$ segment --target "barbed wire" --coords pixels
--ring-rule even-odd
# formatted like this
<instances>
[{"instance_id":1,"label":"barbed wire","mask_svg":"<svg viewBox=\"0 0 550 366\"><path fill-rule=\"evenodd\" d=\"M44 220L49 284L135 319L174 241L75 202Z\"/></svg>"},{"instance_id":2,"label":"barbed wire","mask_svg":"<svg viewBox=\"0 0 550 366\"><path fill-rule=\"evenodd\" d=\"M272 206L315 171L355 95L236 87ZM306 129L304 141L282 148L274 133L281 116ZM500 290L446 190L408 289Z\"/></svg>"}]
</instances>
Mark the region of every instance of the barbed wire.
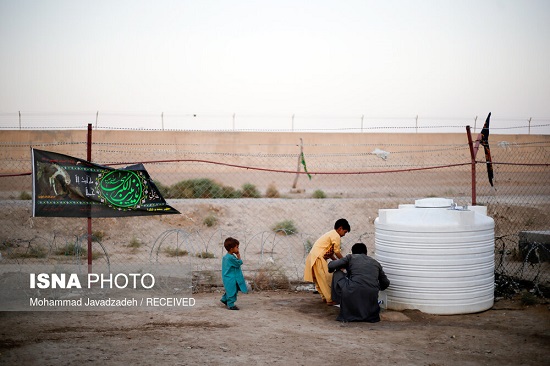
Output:
<instances>
[{"instance_id":1,"label":"barbed wire","mask_svg":"<svg viewBox=\"0 0 550 366\"><path fill-rule=\"evenodd\" d=\"M39 142L31 143L31 145L28 144L30 143L7 142L0 142L0 146L15 147L22 147L43 146L50 146L71 145L86 145L86 142L69 142L57 141L55 142Z\"/></svg>"},{"instance_id":2,"label":"barbed wire","mask_svg":"<svg viewBox=\"0 0 550 366\"><path fill-rule=\"evenodd\" d=\"M115 141L117 142L94 142L93 145L120 146L131 146L135 145L140 146L146 145L155 146L191 146L195 147L212 146L232 146L230 147L239 146L300 146L300 144L294 143L271 143L267 144L263 143L262 144L256 143L151 143L147 144L134 142ZM307 147L307 146L316 147L328 147L341 146L345 147L354 146L354 147L361 146L378 146L381 144L373 143L307 143L303 142L302 146ZM425 144L406 144L384 143L384 146L425 146ZM468 144L431 144L428 146L463 146Z\"/></svg>"},{"instance_id":3,"label":"barbed wire","mask_svg":"<svg viewBox=\"0 0 550 366\"><path fill-rule=\"evenodd\" d=\"M113 127L107 126L95 127L96 130L142 131L162 131L173 132L177 131L200 132L261 132L278 133L301 132L357 132L372 131L395 130L406 130L449 129L458 129L465 128L466 125L431 125L429 126L379 126L326 128L303 128L281 129L241 129L237 128L233 129L194 129L156 128L132 127ZM38 126L34 127L26 126L0 126L0 130L73 130L88 129L86 124L81 126ZM539 124L527 126L523 125L504 127L491 126L491 130L509 130L531 128L536 128L549 127L550 123L546 124ZM439 130L433 133L440 133Z\"/></svg>"},{"instance_id":4,"label":"barbed wire","mask_svg":"<svg viewBox=\"0 0 550 366\"><path fill-rule=\"evenodd\" d=\"M205 155L243 157L296 157L297 153L238 153L216 152L191 151L171 150L166 150L158 149L152 150L143 148L141 149L128 149L128 151L117 150L97 149L98 152L124 154L132 154L136 152L149 152L168 153L192 155ZM308 153L307 157L353 157L378 156L377 152L347 153ZM467 145L460 148L438 149L409 150L403 151L390 151L391 154L403 154L420 153L441 152L456 151L469 148Z\"/></svg>"},{"instance_id":5,"label":"barbed wire","mask_svg":"<svg viewBox=\"0 0 550 366\"><path fill-rule=\"evenodd\" d=\"M191 143L144 143L117 141L115 142L94 142L93 145L104 146L163 146L184 147L225 146L229 146L233 147L238 146L300 146L300 144L292 143L287 144L275 143L266 144L250 143L199 143L195 144ZM416 147L427 146L436 147L445 146L445 149L427 150L418 150L419 152L442 151L454 150L468 147L468 143L460 144L406 144L384 143L385 148L392 147ZM303 143L302 147L358 147L362 146L367 147L377 147L382 144L377 143L328 143L324 144L316 143L311 144ZM72 145L86 145L86 142L71 142L58 141L54 142L33 142L31 146L49 146ZM533 142L513 143L498 147L510 148L511 146L520 148L524 146L537 145L548 146L548 141L531 141ZM0 142L0 146L13 147L29 147L29 143L9 142ZM104 152L116 152L121 153L127 151L145 151L145 148L135 149L127 149L125 151L109 150L100 150ZM182 150L155 149L155 151L164 152L177 152L181 154ZM245 156L259 156L254 153L246 154L236 154L234 155ZM414 152L414 149L409 151L390 151L394 153ZM277 154L265 154L265 156L277 156ZM225 153L214 153L208 154L227 154ZM361 153L365 155L370 153Z\"/></svg>"},{"instance_id":6,"label":"barbed wire","mask_svg":"<svg viewBox=\"0 0 550 366\"><path fill-rule=\"evenodd\" d=\"M292 116L307 119L350 119L354 120L358 119L369 120L414 120L418 119L427 120L477 120L479 116L458 116L454 117L444 116L424 116L415 114L411 115L389 116L370 116L358 113L350 114L307 114L295 113L291 114L287 113L169 113L161 112L157 113L135 112L114 112L108 111L104 112L98 111L76 112L46 112L38 111L32 112L19 111L15 112L0 112L0 117L10 117L17 118L20 116L31 116L35 117L48 116L83 116L96 119L100 117L104 118L113 116L122 117L140 117L144 118L175 117L191 117L230 118L234 117L243 118L291 118ZM508 117L500 117L499 120L515 121L520 120L550 120L550 116L528 117L518 116Z\"/></svg>"},{"instance_id":7,"label":"barbed wire","mask_svg":"<svg viewBox=\"0 0 550 366\"><path fill-rule=\"evenodd\" d=\"M0 130L47 130L86 129L91 124L95 130L141 131L240 132L272 132L276 133L299 132L323 132L332 133L337 132L360 133L377 131L382 132L410 131L423 132L438 132L462 129L467 125L473 125L473 130L480 130L482 123L481 118L478 126L478 116L460 116L456 117L411 115L407 116L366 116L362 114L342 114L338 115L320 114L291 114L263 113L250 114L222 113L165 113L107 112L94 111L86 112L0 112ZM504 133L528 128L529 135L532 129L547 129L550 125L550 117L497 117L493 115L492 130ZM292 128L256 128L261 121L269 125L286 126L292 124ZM340 121L340 127L321 126L328 121ZM299 127L304 123L311 126L313 121L320 122L318 127ZM188 125L190 128L179 128L180 124ZM218 128L214 126L232 126L232 128ZM199 123L206 128L195 128ZM247 127L253 121L253 128ZM175 123L179 127L173 127ZM444 123L448 121L452 124Z\"/></svg>"}]
</instances>

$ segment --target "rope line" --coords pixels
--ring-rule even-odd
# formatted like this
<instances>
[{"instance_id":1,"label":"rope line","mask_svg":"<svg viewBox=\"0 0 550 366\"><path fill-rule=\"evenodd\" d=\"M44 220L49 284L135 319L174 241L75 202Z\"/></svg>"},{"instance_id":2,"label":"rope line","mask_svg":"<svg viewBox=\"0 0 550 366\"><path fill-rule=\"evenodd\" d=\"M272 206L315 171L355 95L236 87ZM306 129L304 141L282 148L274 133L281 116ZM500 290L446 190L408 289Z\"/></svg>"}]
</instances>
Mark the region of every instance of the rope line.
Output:
<instances>
[{"instance_id":1,"label":"rope line","mask_svg":"<svg viewBox=\"0 0 550 366\"><path fill-rule=\"evenodd\" d=\"M340 171L334 172L325 172L321 171L317 172L311 171L306 172L265 168L248 166L198 159L177 159L173 160L165 160L134 162L123 162L107 164L104 166L110 166L144 164L182 163L184 162L193 163L201 163L232 167L242 169L251 170L272 172L276 173L295 174L328 175L358 175L373 174L394 173L418 171L440 169L463 166L471 165L471 162L465 163L447 164L443 165L422 167L402 169L379 170L373 171L358 171L344 172ZM532 167L537 166L546 167L550 166L550 163L539 163L539 164L499 162L492 162L492 164L499 165L530 166ZM25 176L33 174L31 172L27 172L25 173L0 174L0 178L8 177ZM485 164L488 162L482 161L475 161L476 164Z\"/></svg>"},{"instance_id":2,"label":"rope line","mask_svg":"<svg viewBox=\"0 0 550 366\"><path fill-rule=\"evenodd\" d=\"M282 170L275 169L254 167L241 165L218 162L198 159L178 159L174 160L147 161L139 163L146 164L171 163L182 162L202 163L225 166L233 167L241 169L263 171L280 173L303 174L307 174L307 172L298 171ZM413 171L427 170L453 167L460 166L469 165L472 163L459 163L457 164L450 164L438 166L420 167L416 168L402 169L371 171L340 172L315 172L309 171L309 174L314 175L353 175L372 174L389 173ZM120 165L126 165L139 164L135 162L126 162L122 163L110 164L111 166Z\"/></svg>"}]
</instances>

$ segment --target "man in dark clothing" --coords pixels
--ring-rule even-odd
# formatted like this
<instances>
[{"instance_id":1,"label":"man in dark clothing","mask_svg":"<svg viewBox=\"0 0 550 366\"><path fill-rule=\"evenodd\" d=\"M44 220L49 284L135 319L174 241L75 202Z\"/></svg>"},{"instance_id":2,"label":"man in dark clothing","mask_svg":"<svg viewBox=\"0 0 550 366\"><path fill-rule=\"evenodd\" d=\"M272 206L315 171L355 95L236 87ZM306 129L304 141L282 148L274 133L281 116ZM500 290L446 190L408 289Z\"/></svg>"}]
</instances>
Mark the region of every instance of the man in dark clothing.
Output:
<instances>
[{"instance_id":1,"label":"man in dark clothing","mask_svg":"<svg viewBox=\"0 0 550 366\"><path fill-rule=\"evenodd\" d=\"M371 257L367 256L367 249L365 244L361 243L355 243L352 248L352 253L340 259L328 263L329 272L334 272L332 286L332 300L340 304L340 312L336 320L349 322L356 321L376 322L380 321L379 313L380 309L378 302L378 294L380 290L385 290L390 284L379 262ZM341 271L340 269L346 269L346 272Z\"/></svg>"}]
</instances>

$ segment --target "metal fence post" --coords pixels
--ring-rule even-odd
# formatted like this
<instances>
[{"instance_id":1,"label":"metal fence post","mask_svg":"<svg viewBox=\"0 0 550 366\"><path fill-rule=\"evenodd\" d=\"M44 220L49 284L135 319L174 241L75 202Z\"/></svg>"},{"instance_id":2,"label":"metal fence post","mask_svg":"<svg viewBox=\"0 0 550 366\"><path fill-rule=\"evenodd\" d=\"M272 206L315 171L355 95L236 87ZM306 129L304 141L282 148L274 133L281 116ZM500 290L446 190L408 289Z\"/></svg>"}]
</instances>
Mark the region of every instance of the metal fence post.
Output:
<instances>
[{"instance_id":1,"label":"metal fence post","mask_svg":"<svg viewBox=\"0 0 550 366\"><path fill-rule=\"evenodd\" d=\"M471 179L472 201L472 205L476 205L476 166L475 155L472 138L471 134L470 127L468 124L466 127L469 147L471 156Z\"/></svg>"}]
</instances>

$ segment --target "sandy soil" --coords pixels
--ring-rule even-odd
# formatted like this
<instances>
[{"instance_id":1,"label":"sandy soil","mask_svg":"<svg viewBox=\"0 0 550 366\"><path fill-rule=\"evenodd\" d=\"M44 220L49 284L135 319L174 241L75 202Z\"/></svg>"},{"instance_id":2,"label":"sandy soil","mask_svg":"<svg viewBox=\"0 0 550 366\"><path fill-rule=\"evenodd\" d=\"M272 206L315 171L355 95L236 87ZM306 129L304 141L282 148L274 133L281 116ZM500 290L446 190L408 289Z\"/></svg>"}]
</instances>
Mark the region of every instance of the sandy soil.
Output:
<instances>
[{"instance_id":1,"label":"sandy soil","mask_svg":"<svg viewBox=\"0 0 550 366\"><path fill-rule=\"evenodd\" d=\"M241 311L227 311L219 301L220 293L201 293L193 295L196 301L194 307L171 311L67 312L0 312L0 364L11 365L148 365L152 364L167 365L225 364L250 365L279 364L283 365L344 364L413 365L546 365L550 356L550 313L548 305L522 306L519 301L501 300L490 310L476 314L445 316L428 315L417 311L394 312L384 311L381 323L342 323L335 321L338 309L321 303L319 296L309 292L267 291L240 295L238 301Z\"/></svg>"}]
</instances>

